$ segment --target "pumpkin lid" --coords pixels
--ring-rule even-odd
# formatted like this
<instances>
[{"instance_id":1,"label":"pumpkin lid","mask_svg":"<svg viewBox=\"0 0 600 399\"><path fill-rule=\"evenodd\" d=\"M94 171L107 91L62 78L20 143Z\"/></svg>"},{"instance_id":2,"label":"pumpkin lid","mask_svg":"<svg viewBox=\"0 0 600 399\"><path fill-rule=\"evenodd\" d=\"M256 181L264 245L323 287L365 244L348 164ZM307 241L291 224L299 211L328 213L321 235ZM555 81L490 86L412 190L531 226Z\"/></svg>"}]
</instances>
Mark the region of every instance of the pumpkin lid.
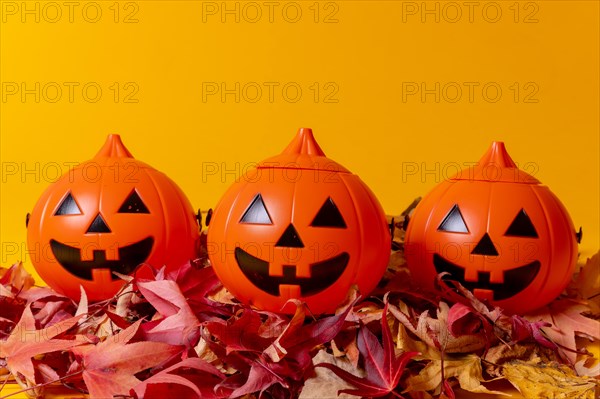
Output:
<instances>
[{"instance_id":1,"label":"pumpkin lid","mask_svg":"<svg viewBox=\"0 0 600 399\"><path fill-rule=\"evenodd\" d=\"M494 141L488 150L475 166L469 168L461 171L449 180L474 180L481 181L522 183L533 184L541 184L541 182L531 175L523 170L519 169L508 153L503 142L498 141Z\"/></svg>"},{"instance_id":2,"label":"pumpkin lid","mask_svg":"<svg viewBox=\"0 0 600 399\"><path fill-rule=\"evenodd\" d=\"M264 160L258 164L258 168L281 168L298 169L321 170L345 173L351 173L345 167L327 157L316 141L311 128L300 128L294 138L281 154Z\"/></svg>"}]
</instances>

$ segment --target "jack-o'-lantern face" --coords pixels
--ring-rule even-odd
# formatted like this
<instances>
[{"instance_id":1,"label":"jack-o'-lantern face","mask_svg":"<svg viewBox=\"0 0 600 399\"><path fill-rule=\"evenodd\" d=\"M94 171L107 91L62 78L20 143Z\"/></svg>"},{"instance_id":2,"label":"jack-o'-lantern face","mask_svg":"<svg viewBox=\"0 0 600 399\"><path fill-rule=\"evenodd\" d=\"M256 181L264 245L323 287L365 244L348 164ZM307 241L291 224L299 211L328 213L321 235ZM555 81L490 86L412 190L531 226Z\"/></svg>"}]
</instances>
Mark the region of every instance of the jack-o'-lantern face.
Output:
<instances>
[{"instance_id":1,"label":"jack-o'-lantern face","mask_svg":"<svg viewBox=\"0 0 600 399\"><path fill-rule=\"evenodd\" d=\"M198 228L191 205L183 193L168 177L143 163L134 159L116 135L111 135L104 146L95 158L78 166L50 186L38 201L28 221L28 241L32 262L40 275L55 290L76 299L80 296L79 284L83 286L90 300L99 300L109 298L124 284L114 273L150 278L150 269L139 267L143 262L159 268L166 264L168 268L175 268L195 257L199 238Z\"/></svg>"},{"instance_id":2,"label":"jack-o'-lantern face","mask_svg":"<svg viewBox=\"0 0 600 399\"><path fill-rule=\"evenodd\" d=\"M512 313L524 313L546 304L556 297L569 282L576 260L576 235L571 221L562 204L549 190L530 175L519 169L506 152L503 143L495 143L476 167L464 171L434 188L420 203L409 223L405 241L406 257L412 275L422 285L432 287L438 273L448 273L444 278L457 281L470 290L479 298L499 306Z\"/></svg>"},{"instance_id":3,"label":"jack-o'-lantern face","mask_svg":"<svg viewBox=\"0 0 600 399\"><path fill-rule=\"evenodd\" d=\"M208 237L209 256L217 274L225 286L240 300L259 308L279 312L289 299L299 299L306 302L313 313L331 312L342 302L354 283L364 295L373 289L383 274L389 258L391 239L382 209L373 194L359 178L325 156L314 140L310 129L301 129L296 138L280 156L268 159L244 176L228 190L216 208L209 226ZM284 311L294 311L288 307Z\"/></svg>"},{"instance_id":4,"label":"jack-o'-lantern face","mask_svg":"<svg viewBox=\"0 0 600 399\"><path fill-rule=\"evenodd\" d=\"M305 297L317 294L334 284L346 270L350 257L348 252L343 251L322 260L316 260L303 266L308 268L309 274L304 276L296 274L302 259L298 259L290 265L282 264L283 272L281 276L270 274L269 262L253 255L240 247L235 247L235 259L241 271L251 283L263 291L274 296L279 296L281 289L295 287L298 291L296 295ZM330 196L325 201L308 227L330 229L347 229L344 219ZM244 224L272 226L273 223L261 195L257 194L248 208L244 213L239 223ZM285 249L302 249L306 247L299 233L291 222L274 244L274 248L282 248L282 254L286 253ZM281 263L292 263L292 258L287 262L283 259ZM332 250L337 246L333 243ZM319 244L314 241L313 246ZM313 231L307 231L308 235Z\"/></svg>"},{"instance_id":5,"label":"jack-o'-lantern face","mask_svg":"<svg viewBox=\"0 0 600 399\"><path fill-rule=\"evenodd\" d=\"M111 272L127 275L133 274L140 265L147 260L153 249L154 243L154 237L151 235L130 244L121 246L117 242L109 249L114 251L119 255L113 260L107 259L107 249L93 249L92 260L82 260L81 248L68 245L55 239L50 239L50 248L59 265L72 274L84 280L93 281L95 271L102 273L107 273L112 280L118 280L117 276ZM131 214L151 214L135 189L127 197L116 213ZM72 193L70 191L60 203L53 217L61 217L83 215L82 211ZM85 231L84 235L96 235L113 233L111 228L99 211ZM137 223L147 222L138 218Z\"/></svg>"},{"instance_id":6,"label":"jack-o'-lantern face","mask_svg":"<svg viewBox=\"0 0 600 399\"><path fill-rule=\"evenodd\" d=\"M488 232L483 233L480 240L472 242L469 246L462 247L465 256L452 262L439 253L433 253L433 263L437 273L445 272L449 273L446 277L457 281L467 288L474 291L478 296L494 301L500 301L508 299L519 293L531 285L540 271L541 265L539 249L539 238L531 220L524 209L520 209L505 232L493 241ZM471 234L463 217L459 205L455 203L436 230L442 234L446 234L449 242L455 242L450 234L458 234L467 235ZM511 261L500 259L499 247L514 251L518 254ZM524 252L525 258L519 257L518 252ZM502 262L498 266L494 262ZM464 267L459 265L469 265ZM442 237L440 242L444 241Z\"/></svg>"}]
</instances>

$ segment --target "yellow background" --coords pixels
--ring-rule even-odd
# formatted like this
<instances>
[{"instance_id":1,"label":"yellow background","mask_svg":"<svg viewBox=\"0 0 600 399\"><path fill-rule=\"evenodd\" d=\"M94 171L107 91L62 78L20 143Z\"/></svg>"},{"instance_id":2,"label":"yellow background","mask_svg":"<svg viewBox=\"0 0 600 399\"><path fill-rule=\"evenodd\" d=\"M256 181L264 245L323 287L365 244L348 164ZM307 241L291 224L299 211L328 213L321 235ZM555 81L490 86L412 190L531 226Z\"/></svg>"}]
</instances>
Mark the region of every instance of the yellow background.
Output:
<instances>
[{"instance_id":1,"label":"yellow background","mask_svg":"<svg viewBox=\"0 0 600 399\"><path fill-rule=\"evenodd\" d=\"M584 226L583 256L597 251L599 238L599 112L598 1L476 2L470 7L461 2L325 1L274 2L203 2L199 1L77 2L72 7L60 2L2 1L1 50L1 151L2 173L0 220L3 266L26 258L24 217L59 171L67 172L69 162L81 162L93 156L109 133L120 133L132 154L169 175L183 188L196 208L212 208L226 188L248 165L280 152L300 127L312 127L322 148L331 157L362 177L378 196L387 213L395 214L465 163L477 161L493 140L504 140L512 157L556 193L568 209L576 226ZM206 89L234 89L239 82L239 103L234 94L212 95ZM431 93L421 98L422 82L429 91L439 82L439 103ZM102 96L94 103L94 87L101 87ZM302 90L301 98L293 103L296 87ZM493 103L497 86L503 94ZM22 98L22 88L34 91ZM268 84L275 89L271 99ZM463 94L457 101L457 87ZM256 85L263 90L258 98Z\"/></svg>"},{"instance_id":2,"label":"yellow background","mask_svg":"<svg viewBox=\"0 0 600 399\"><path fill-rule=\"evenodd\" d=\"M77 1L71 10L64 2L1 1L1 135L0 254L3 267L22 259L32 271L25 252L25 214L31 210L40 194L70 162L81 162L93 156L109 133L120 133L132 154L169 175L183 188L196 208L212 208L226 188L248 165L280 152L300 127L312 127L325 153L362 177L377 195L388 214L395 214L465 163L477 161L493 140L504 140L513 159L549 186L567 207L576 226L584 226L583 257L589 256L599 248L599 3L595 1L475 2L470 7L461 2L327 1L225 2L186 1ZM229 90L239 85L239 103L234 95L207 94L206 88L220 88L223 82ZM439 85L439 103L431 93L421 98L422 82L429 91ZM94 103L93 86L102 88L102 96ZM302 97L293 102L297 86L302 89ZM21 96L22 85L35 92ZM494 102L496 88L501 87L502 95ZM406 90L418 88L419 93L412 95ZM268 84L275 88L271 99ZM69 85L75 90L69 99ZM469 85L475 88L470 99ZM263 90L258 98L256 85Z\"/></svg>"}]
</instances>

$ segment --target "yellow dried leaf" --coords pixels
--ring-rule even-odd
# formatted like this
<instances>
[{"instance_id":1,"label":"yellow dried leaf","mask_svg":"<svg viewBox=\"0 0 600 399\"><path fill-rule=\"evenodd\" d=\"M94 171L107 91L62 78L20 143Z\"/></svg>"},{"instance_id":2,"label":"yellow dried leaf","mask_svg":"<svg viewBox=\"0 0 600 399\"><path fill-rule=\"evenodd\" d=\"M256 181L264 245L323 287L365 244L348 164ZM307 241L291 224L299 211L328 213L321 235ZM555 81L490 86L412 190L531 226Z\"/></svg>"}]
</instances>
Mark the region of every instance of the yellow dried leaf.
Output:
<instances>
[{"instance_id":1,"label":"yellow dried leaf","mask_svg":"<svg viewBox=\"0 0 600 399\"><path fill-rule=\"evenodd\" d=\"M433 360L427 364L418 375L409 377L407 381L407 386L406 391L417 391L424 390L428 391L437 390L442 382L442 367L445 380L453 377L458 380L460 387L464 390L476 393L507 395L501 392L489 390L481 384L483 380L481 362L480 358L475 355L466 355L464 356L449 356L443 360Z\"/></svg>"},{"instance_id":2,"label":"yellow dried leaf","mask_svg":"<svg viewBox=\"0 0 600 399\"><path fill-rule=\"evenodd\" d=\"M504 365L504 369L503 374L521 393L525 397L531 399L594 399L599 392L597 382L591 378L579 377L567 366L552 362L546 363L537 361L531 362L527 362L516 360Z\"/></svg>"},{"instance_id":3,"label":"yellow dried leaf","mask_svg":"<svg viewBox=\"0 0 600 399\"><path fill-rule=\"evenodd\" d=\"M559 360L559 356L554 350L537 345L534 343L518 343L510 345L502 344L491 348L485 353L485 369L488 374L493 377L502 377L503 373L503 364L517 359L525 361L537 361L550 362Z\"/></svg>"},{"instance_id":4,"label":"yellow dried leaf","mask_svg":"<svg viewBox=\"0 0 600 399\"><path fill-rule=\"evenodd\" d=\"M396 338L396 348L400 350L400 352L416 352L421 353L414 358L416 359L439 359L440 357L439 351L433 347L429 346L421 340L411 338L407 331L405 326L399 323L398 328L398 332Z\"/></svg>"}]
</instances>

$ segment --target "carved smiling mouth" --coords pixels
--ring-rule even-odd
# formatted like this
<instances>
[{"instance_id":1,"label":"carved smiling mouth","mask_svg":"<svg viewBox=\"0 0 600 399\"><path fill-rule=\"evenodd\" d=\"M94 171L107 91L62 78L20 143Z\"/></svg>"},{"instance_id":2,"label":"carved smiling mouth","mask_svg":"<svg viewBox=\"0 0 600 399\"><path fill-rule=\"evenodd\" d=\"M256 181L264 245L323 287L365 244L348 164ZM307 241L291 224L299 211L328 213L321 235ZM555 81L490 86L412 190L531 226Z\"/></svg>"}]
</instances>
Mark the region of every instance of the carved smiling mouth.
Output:
<instances>
[{"instance_id":1,"label":"carved smiling mouth","mask_svg":"<svg viewBox=\"0 0 600 399\"><path fill-rule=\"evenodd\" d=\"M50 241L51 250L60 265L70 273L84 280L93 280L92 270L97 269L107 269L118 273L130 275L137 269L140 264L146 261L153 247L154 240L151 236L130 245L121 247L118 250L119 260L107 260L105 250L93 250L93 260L89 261L81 261L81 249L58 242L55 239ZM111 280L119 279L111 273Z\"/></svg>"},{"instance_id":2,"label":"carved smiling mouth","mask_svg":"<svg viewBox=\"0 0 600 399\"><path fill-rule=\"evenodd\" d=\"M336 256L322 261L310 264L311 278L300 277L296 277L296 267L292 265L283 265L283 276L269 276L269 262L260 259L237 247L235 250L235 257L239 267L246 277L257 287L263 291L275 296L280 296L279 285L292 285L299 286L302 296L307 296L314 295L324 290L337 281L347 267L350 257L347 252L343 252Z\"/></svg>"},{"instance_id":3,"label":"carved smiling mouth","mask_svg":"<svg viewBox=\"0 0 600 399\"><path fill-rule=\"evenodd\" d=\"M434 254L433 262L435 266L437 273L448 272L450 276L445 275L443 279L451 279L457 281L471 291L475 289L489 290L493 292L493 299L497 301L509 298L517 294L530 285L537 275L542 264L536 260L526 265L509 270L504 271L504 283L494 283L490 282L490 272L486 272L482 271L478 272L478 280L475 282L465 280L465 268L452 263L446 260L438 254Z\"/></svg>"}]
</instances>

